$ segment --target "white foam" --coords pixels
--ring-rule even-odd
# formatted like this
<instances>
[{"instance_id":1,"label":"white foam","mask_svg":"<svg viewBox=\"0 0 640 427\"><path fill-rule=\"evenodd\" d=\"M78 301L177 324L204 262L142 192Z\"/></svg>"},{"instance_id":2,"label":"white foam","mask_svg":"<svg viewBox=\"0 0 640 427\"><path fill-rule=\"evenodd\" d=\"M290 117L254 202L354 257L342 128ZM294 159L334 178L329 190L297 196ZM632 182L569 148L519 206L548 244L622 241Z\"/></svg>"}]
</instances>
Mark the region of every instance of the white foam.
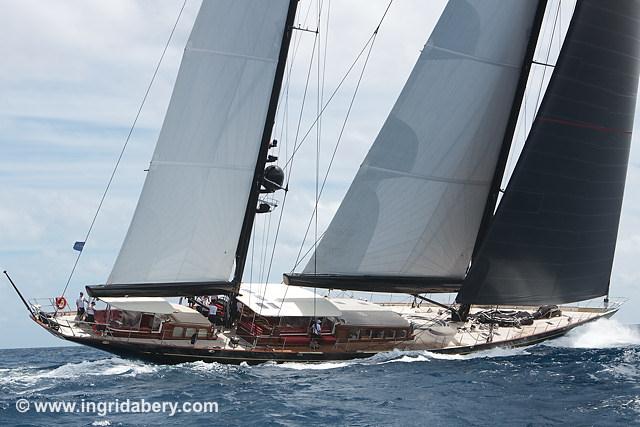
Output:
<instances>
[{"instance_id":1,"label":"white foam","mask_svg":"<svg viewBox=\"0 0 640 427\"><path fill-rule=\"evenodd\" d=\"M552 341L547 342L546 345L555 347L596 349L625 347L630 346L640 345L640 330L631 326L624 325L614 319L603 319L575 328L565 336Z\"/></svg>"},{"instance_id":2,"label":"white foam","mask_svg":"<svg viewBox=\"0 0 640 427\"><path fill-rule=\"evenodd\" d=\"M633 348L629 348L623 351L623 355L600 372L607 372L622 380L633 381L635 384L640 378L640 368L638 367L640 362L640 352Z\"/></svg>"},{"instance_id":3,"label":"white foam","mask_svg":"<svg viewBox=\"0 0 640 427\"><path fill-rule=\"evenodd\" d=\"M196 362L189 362L183 363L167 368L168 369L188 370L197 375L222 374L226 374L236 372L242 372L249 368L248 364L244 362L239 365L224 364L216 362L194 361Z\"/></svg>"},{"instance_id":4,"label":"white foam","mask_svg":"<svg viewBox=\"0 0 640 427\"><path fill-rule=\"evenodd\" d=\"M341 368L353 364L353 361L347 362L333 362L311 363L291 362L275 365L282 368L298 370L324 370Z\"/></svg>"},{"instance_id":5,"label":"white foam","mask_svg":"<svg viewBox=\"0 0 640 427\"><path fill-rule=\"evenodd\" d=\"M91 425L94 426L109 426L111 425L111 421L107 420L95 420L97 421L93 421Z\"/></svg>"},{"instance_id":6,"label":"white foam","mask_svg":"<svg viewBox=\"0 0 640 427\"><path fill-rule=\"evenodd\" d=\"M427 351L413 352L407 352L399 357L383 362L384 363L403 362L401 363L414 362L422 362L434 360L446 360L455 361L468 360L482 358L496 358L511 357L519 355L528 355L527 351L521 348L493 348L493 349L478 351L467 354L452 354L436 353Z\"/></svg>"},{"instance_id":7,"label":"white foam","mask_svg":"<svg viewBox=\"0 0 640 427\"><path fill-rule=\"evenodd\" d=\"M44 378L75 378L79 376L120 376L134 377L140 374L146 374L155 372L159 367L145 364L141 362L137 362L114 357L115 358L104 359L93 361L84 361L77 363L68 363L50 371L45 372L39 375Z\"/></svg>"},{"instance_id":8,"label":"white foam","mask_svg":"<svg viewBox=\"0 0 640 427\"><path fill-rule=\"evenodd\" d=\"M312 363L297 362L285 363L276 366L288 369L303 370L321 370L334 369L357 365L379 365L391 363L401 363L430 362L436 360L443 360L458 361L469 360L479 358L496 358L511 357L519 355L529 355L527 351L521 348L495 348L488 350L480 351L464 355L435 353L427 351L404 351L396 350L380 353L366 359L359 359L347 361Z\"/></svg>"},{"instance_id":9,"label":"white foam","mask_svg":"<svg viewBox=\"0 0 640 427\"><path fill-rule=\"evenodd\" d=\"M13 384L27 386L32 386L40 382L53 379L64 381L66 380L75 381L79 378L85 378L88 376L112 376L135 377L142 374L147 374L155 372L158 368L157 366L132 361L114 357L115 358L104 359L93 361L84 361L76 363L68 363L52 369L23 368L8 369L0 378L0 385L5 384Z\"/></svg>"}]
</instances>

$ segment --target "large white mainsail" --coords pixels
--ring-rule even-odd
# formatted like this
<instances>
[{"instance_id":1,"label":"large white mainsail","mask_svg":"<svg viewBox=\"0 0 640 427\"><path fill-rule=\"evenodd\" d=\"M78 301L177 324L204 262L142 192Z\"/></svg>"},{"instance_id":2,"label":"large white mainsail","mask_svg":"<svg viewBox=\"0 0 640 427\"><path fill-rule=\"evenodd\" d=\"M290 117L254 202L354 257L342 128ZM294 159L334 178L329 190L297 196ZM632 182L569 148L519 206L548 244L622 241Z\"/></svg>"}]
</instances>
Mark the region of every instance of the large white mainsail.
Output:
<instances>
[{"instance_id":1,"label":"large white mainsail","mask_svg":"<svg viewBox=\"0 0 640 427\"><path fill-rule=\"evenodd\" d=\"M451 0L435 28L390 115L373 145L316 251L304 270L304 274L363 276L463 277L469 263L518 83L536 13L538 2L526 0Z\"/></svg>"},{"instance_id":2,"label":"large white mainsail","mask_svg":"<svg viewBox=\"0 0 640 427\"><path fill-rule=\"evenodd\" d=\"M289 0L205 0L202 5L186 47L170 103L138 205L126 237L107 284L131 284L224 281L229 279L254 173L284 32Z\"/></svg>"}]
</instances>

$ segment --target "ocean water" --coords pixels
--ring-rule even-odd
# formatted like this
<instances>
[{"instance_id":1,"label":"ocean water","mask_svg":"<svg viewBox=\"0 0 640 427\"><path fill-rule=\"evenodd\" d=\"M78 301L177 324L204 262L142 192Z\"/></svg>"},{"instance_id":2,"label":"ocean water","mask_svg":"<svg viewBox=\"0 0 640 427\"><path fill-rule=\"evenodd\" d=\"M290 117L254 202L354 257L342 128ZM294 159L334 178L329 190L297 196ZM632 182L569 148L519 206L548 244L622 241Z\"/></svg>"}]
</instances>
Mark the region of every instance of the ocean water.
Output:
<instances>
[{"instance_id":1,"label":"ocean water","mask_svg":"<svg viewBox=\"0 0 640 427\"><path fill-rule=\"evenodd\" d=\"M56 424L70 426L189 425L276 425L291 426L306 425L426 425L430 426L513 425L640 425L640 328L622 325L614 320L603 320L573 331L563 338L523 349L500 349L463 356L445 356L422 352L393 352L358 361L313 364L293 363L280 365L234 366L196 362L172 366L163 366L128 360L83 347L0 350L0 425L48 426ZM182 405L215 402L218 412L201 413L144 410L142 401ZM36 412L35 403L58 401L89 405L87 411ZM25 398L31 406L25 413L19 413L15 403ZM109 402L115 402L119 409L105 410Z\"/></svg>"}]
</instances>

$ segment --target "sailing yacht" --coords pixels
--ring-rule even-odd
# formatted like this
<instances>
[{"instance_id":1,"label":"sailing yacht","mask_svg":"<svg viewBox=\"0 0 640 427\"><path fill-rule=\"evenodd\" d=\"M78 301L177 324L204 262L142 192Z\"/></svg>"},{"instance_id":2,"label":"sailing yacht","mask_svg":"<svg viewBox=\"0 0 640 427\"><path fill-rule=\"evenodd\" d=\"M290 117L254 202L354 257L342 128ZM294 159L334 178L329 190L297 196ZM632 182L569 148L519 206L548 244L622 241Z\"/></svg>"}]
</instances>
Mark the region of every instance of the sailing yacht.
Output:
<instances>
[{"instance_id":1,"label":"sailing yacht","mask_svg":"<svg viewBox=\"0 0 640 427\"><path fill-rule=\"evenodd\" d=\"M450 0L333 219L302 271L284 274L282 283L244 283L243 278L255 218L273 210L264 195L287 190L282 169L274 163L272 134L296 13L298 0L212 0L203 2L185 50L172 97L132 222L106 284L85 287L90 296L105 304L89 323L66 309L64 299L56 298L57 309L48 310L43 303L23 300L34 321L57 337L121 355L165 363L199 360L229 363L338 360L366 357L391 350L467 353L490 348L529 345L564 334L573 328L616 313L620 306L608 297L627 168L639 77L640 1L578 0L558 59L550 81L517 164L503 192L501 186L547 4L546 0ZM319 289L408 295L409 300L387 302L321 295ZM455 304L443 304L430 297L435 293L455 294ZM574 304L604 296L603 306Z\"/></svg>"}]
</instances>

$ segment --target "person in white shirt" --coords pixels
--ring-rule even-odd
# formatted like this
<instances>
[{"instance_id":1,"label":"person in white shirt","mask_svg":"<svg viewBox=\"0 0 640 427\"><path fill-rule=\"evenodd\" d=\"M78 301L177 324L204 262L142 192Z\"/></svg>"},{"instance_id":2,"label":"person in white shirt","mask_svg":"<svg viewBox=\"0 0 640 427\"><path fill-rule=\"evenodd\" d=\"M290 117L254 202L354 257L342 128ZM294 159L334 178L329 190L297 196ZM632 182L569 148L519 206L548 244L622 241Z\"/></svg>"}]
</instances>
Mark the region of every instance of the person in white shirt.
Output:
<instances>
[{"instance_id":1,"label":"person in white shirt","mask_svg":"<svg viewBox=\"0 0 640 427\"><path fill-rule=\"evenodd\" d=\"M86 322L93 323L95 322L95 302L91 302L88 306L86 312Z\"/></svg>"},{"instance_id":2,"label":"person in white shirt","mask_svg":"<svg viewBox=\"0 0 640 427\"><path fill-rule=\"evenodd\" d=\"M320 346L318 342L321 337L321 320L317 318L316 322L313 323L310 328L310 333L311 337L310 344L311 348L316 349Z\"/></svg>"},{"instance_id":3,"label":"person in white shirt","mask_svg":"<svg viewBox=\"0 0 640 427\"><path fill-rule=\"evenodd\" d=\"M80 292L79 296L76 301L77 313L77 319L81 320L85 313L85 303L88 302L84 297L84 296L83 292Z\"/></svg>"},{"instance_id":4,"label":"person in white shirt","mask_svg":"<svg viewBox=\"0 0 640 427\"><path fill-rule=\"evenodd\" d=\"M312 335L316 338L320 338L321 336L321 321L322 320L318 319L312 328Z\"/></svg>"}]
</instances>

